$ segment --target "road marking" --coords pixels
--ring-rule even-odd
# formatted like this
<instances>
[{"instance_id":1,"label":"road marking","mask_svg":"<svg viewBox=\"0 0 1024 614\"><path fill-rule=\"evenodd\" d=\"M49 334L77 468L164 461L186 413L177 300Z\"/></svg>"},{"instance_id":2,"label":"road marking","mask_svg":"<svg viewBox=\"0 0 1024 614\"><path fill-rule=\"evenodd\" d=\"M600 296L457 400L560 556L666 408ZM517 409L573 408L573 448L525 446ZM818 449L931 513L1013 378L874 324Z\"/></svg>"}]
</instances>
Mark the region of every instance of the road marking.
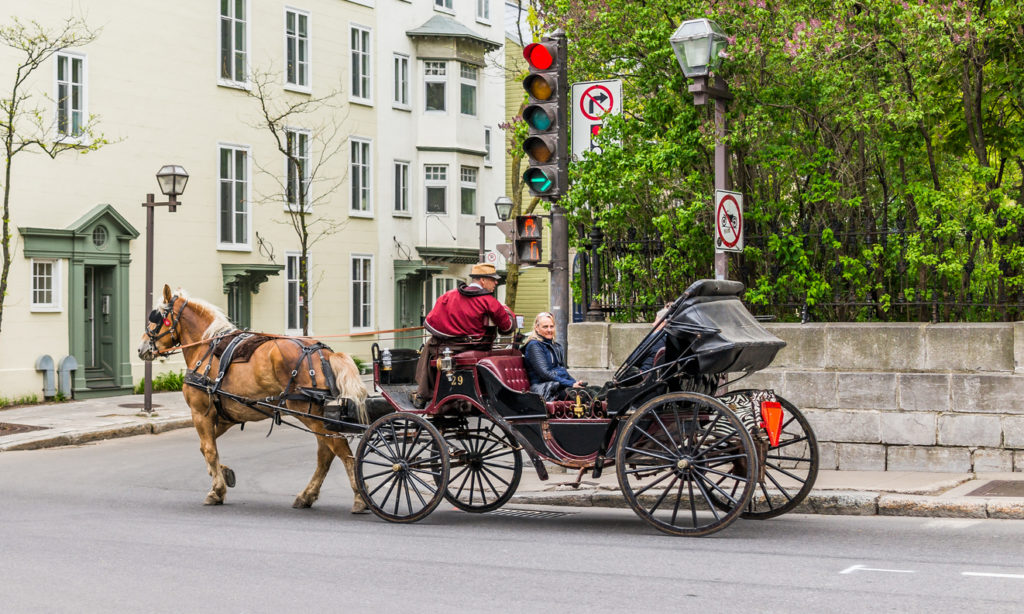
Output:
<instances>
[{"instance_id":1,"label":"road marking","mask_svg":"<svg viewBox=\"0 0 1024 614\"><path fill-rule=\"evenodd\" d=\"M917 573L913 570L906 570L886 569L865 567L864 565L854 565L839 572L841 574L849 574L858 571L887 572L885 573Z\"/></svg>"},{"instance_id":2,"label":"road marking","mask_svg":"<svg viewBox=\"0 0 1024 614\"><path fill-rule=\"evenodd\" d=\"M1003 578L1020 579L1024 579L1024 574L1010 574L998 573L976 572L962 572L962 576L985 577Z\"/></svg>"}]
</instances>

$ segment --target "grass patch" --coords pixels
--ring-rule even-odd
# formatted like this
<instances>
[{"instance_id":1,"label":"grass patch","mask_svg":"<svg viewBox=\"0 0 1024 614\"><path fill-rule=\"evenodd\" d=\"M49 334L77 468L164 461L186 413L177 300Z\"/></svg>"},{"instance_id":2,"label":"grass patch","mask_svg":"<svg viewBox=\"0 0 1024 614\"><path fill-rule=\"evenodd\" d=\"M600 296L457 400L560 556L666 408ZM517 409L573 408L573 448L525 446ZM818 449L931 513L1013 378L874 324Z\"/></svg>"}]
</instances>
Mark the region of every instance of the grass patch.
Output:
<instances>
[{"instance_id":1,"label":"grass patch","mask_svg":"<svg viewBox=\"0 0 1024 614\"><path fill-rule=\"evenodd\" d=\"M166 372L153 377L152 386L154 392L171 391L178 391L182 390L184 379L184 374L181 370L177 372ZM134 392L141 395L144 391L144 379L135 385Z\"/></svg>"},{"instance_id":2,"label":"grass patch","mask_svg":"<svg viewBox=\"0 0 1024 614\"><path fill-rule=\"evenodd\" d=\"M35 404L39 403L39 397L35 394L31 394L18 397L10 398L4 397L0 397L0 408L12 407L14 406Z\"/></svg>"}]
</instances>

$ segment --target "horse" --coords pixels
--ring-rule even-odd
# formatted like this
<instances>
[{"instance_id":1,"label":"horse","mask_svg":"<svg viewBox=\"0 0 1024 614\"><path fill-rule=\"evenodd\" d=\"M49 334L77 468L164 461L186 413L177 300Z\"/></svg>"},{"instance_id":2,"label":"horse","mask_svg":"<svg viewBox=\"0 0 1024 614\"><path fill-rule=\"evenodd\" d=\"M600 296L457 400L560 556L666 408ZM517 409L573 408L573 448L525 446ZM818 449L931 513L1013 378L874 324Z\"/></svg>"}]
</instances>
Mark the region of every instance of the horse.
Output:
<instances>
[{"instance_id":1,"label":"horse","mask_svg":"<svg viewBox=\"0 0 1024 614\"><path fill-rule=\"evenodd\" d=\"M336 395L331 401L353 402L360 424L369 424L365 405L367 391L360 378L358 369L350 356L305 339L267 335L262 336L246 362L233 361L233 349L217 354L214 349L228 337L241 334L220 309L179 289L173 295L169 286L163 285L163 303L152 311L138 350L140 359L150 361L180 349L189 368L183 393L189 408L213 485L203 504L223 505L227 488L235 485L234 471L220 462L216 439L235 425L274 417L277 421L281 415L265 408L276 408L278 403L315 435L317 443L316 468L308 484L293 501L293 508L309 508L318 499L321 487L335 456L343 461L354 495L352 513L365 513L366 506L356 487L354 458L347 439L342 434L329 432L323 418L325 391L318 384L326 385ZM318 402L302 395L319 392ZM218 376L216 383L205 376L210 372Z\"/></svg>"}]
</instances>

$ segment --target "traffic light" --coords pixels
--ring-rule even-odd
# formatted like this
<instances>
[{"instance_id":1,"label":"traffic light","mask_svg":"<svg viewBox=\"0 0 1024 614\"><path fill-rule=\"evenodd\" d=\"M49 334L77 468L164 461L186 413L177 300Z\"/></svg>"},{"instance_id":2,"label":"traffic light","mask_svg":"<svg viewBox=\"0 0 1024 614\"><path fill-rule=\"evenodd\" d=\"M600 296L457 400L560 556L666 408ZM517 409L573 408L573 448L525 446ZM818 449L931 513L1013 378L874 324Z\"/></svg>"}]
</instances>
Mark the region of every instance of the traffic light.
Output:
<instances>
[{"instance_id":1,"label":"traffic light","mask_svg":"<svg viewBox=\"0 0 1024 614\"><path fill-rule=\"evenodd\" d=\"M526 45L523 54L529 66L529 73L522 84L530 98L522 116L528 127L528 137L523 144L523 148L528 157L530 166L522 176L532 195L555 201L567 188L567 163L568 129L566 117L567 85L566 39L564 33L557 33L553 36L542 38L541 42Z\"/></svg>"},{"instance_id":2,"label":"traffic light","mask_svg":"<svg viewBox=\"0 0 1024 614\"><path fill-rule=\"evenodd\" d=\"M542 217L538 215L521 215L516 217L515 251L518 264L525 265L531 265L539 263L542 257Z\"/></svg>"},{"instance_id":3,"label":"traffic light","mask_svg":"<svg viewBox=\"0 0 1024 614\"><path fill-rule=\"evenodd\" d=\"M514 220L496 222L497 227L503 234L507 242L495 245L497 250L505 259L508 263L515 264L517 263L515 248L515 238L516 224Z\"/></svg>"}]
</instances>

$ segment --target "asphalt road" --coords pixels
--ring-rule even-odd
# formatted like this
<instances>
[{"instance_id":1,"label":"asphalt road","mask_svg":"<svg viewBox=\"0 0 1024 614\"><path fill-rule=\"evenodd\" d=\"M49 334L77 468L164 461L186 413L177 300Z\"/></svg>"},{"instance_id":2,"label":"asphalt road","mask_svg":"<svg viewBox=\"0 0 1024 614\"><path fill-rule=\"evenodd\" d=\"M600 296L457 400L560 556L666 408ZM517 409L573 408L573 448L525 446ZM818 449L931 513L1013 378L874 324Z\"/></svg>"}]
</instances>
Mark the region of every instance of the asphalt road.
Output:
<instances>
[{"instance_id":1,"label":"asphalt road","mask_svg":"<svg viewBox=\"0 0 1024 614\"><path fill-rule=\"evenodd\" d=\"M655 531L628 510L511 507L483 516L465 514L444 505L418 525L391 525L371 515L352 516L348 511L352 497L341 463L337 463L313 509L293 510L290 502L312 474L314 446L309 434L278 428L265 440L266 426L252 425L222 437L221 454L239 478L223 507L201 505L209 484L194 432L187 430L108 441L81 447L0 454L0 612L48 612L494 612L544 610L563 612L964 612L1017 612L1024 601L1024 521L790 515L766 522L740 521L711 538L674 538Z\"/></svg>"}]
</instances>

